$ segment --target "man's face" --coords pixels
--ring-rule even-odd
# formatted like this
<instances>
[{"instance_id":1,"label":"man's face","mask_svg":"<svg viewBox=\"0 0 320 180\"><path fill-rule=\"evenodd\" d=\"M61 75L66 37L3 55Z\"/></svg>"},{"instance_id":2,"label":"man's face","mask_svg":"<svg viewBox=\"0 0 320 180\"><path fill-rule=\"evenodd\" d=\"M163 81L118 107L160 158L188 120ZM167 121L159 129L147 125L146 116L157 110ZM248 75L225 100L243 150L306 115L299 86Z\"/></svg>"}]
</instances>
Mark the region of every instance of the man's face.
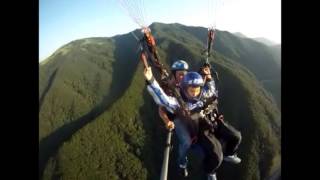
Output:
<instances>
[{"instance_id":1,"label":"man's face","mask_svg":"<svg viewBox=\"0 0 320 180\"><path fill-rule=\"evenodd\" d=\"M198 96L200 94L201 88L200 86L194 87L190 86L187 88L187 92L189 96L193 98Z\"/></svg>"},{"instance_id":2,"label":"man's face","mask_svg":"<svg viewBox=\"0 0 320 180\"><path fill-rule=\"evenodd\" d=\"M180 71L176 71L175 75L176 83L180 83L182 80L184 76L187 72L188 71L182 70L178 70Z\"/></svg>"}]
</instances>

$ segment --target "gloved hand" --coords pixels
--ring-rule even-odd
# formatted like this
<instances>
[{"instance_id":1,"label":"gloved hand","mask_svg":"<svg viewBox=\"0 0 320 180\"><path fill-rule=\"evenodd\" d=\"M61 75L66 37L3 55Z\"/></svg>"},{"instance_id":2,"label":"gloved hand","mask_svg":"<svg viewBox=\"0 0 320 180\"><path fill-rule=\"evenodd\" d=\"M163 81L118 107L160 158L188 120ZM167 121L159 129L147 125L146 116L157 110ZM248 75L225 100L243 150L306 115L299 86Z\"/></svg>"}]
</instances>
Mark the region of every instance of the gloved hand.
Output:
<instances>
[{"instance_id":1,"label":"gloved hand","mask_svg":"<svg viewBox=\"0 0 320 180\"><path fill-rule=\"evenodd\" d=\"M153 76L152 72L151 67L148 67L144 69L144 75L146 80L149 81L151 80Z\"/></svg>"},{"instance_id":2,"label":"gloved hand","mask_svg":"<svg viewBox=\"0 0 320 180\"><path fill-rule=\"evenodd\" d=\"M166 128L169 130L173 130L175 127L174 123L172 121L168 121L166 125Z\"/></svg>"},{"instance_id":3,"label":"gloved hand","mask_svg":"<svg viewBox=\"0 0 320 180\"><path fill-rule=\"evenodd\" d=\"M224 122L224 116L221 114L220 113L216 119L221 122Z\"/></svg>"},{"instance_id":4,"label":"gloved hand","mask_svg":"<svg viewBox=\"0 0 320 180\"><path fill-rule=\"evenodd\" d=\"M202 71L200 73L203 77L205 81L207 80L211 80L212 79L210 67L209 66L206 66L202 67L200 71Z\"/></svg>"}]
</instances>

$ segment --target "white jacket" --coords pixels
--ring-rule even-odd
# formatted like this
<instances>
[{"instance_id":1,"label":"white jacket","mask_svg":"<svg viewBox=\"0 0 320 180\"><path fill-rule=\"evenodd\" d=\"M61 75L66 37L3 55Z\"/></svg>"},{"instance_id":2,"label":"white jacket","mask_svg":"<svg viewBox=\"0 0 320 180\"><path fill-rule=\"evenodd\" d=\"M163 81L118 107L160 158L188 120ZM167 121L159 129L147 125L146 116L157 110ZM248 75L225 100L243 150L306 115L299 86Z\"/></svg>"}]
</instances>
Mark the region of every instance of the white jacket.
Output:
<instances>
[{"instance_id":1,"label":"white jacket","mask_svg":"<svg viewBox=\"0 0 320 180\"><path fill-rule=\"evenodd\" d=\"M166 95L163 90L159 85L158 83L153 77L150 83L147 87L148 92L149 92L157 104L164 107L169 111L174 114L174 110L176 110L179 106L178 100L174 97ZM200 108L203 107L204 103L201 99L204 99L209 98L213 96L217 96L217 92L215 86L214 80L210 80L212 81L207 82L205 86L203 88L200 95L199 101L195 102L186 102L186 107L188 110L192 110L196 108Z\"/></svg>"}]
</instances>

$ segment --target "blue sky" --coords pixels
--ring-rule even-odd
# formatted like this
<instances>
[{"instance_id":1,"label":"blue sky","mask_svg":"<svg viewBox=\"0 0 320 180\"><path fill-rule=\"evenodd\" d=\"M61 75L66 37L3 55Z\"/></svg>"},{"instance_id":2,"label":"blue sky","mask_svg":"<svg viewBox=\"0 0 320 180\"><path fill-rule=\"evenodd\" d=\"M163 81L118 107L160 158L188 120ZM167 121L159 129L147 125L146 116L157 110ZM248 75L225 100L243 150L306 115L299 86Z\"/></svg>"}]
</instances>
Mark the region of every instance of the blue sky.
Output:
<instances>
[{"instance_id":1,"label":"blue sky","mask_svg":"<svg viewBox=\"0 0 320 180\"><path fill-rule=\"evenodd\" d=\"M241 32L249 37L265 37L277 43L281 43L281 0L182 0L163 0L159 1L147 0L130 0L138 7L144 7L143 15L146 15L143 21L147 26L154 22L172 23L176 22L187 25L200 26L206 27L215 22L217 29L233 32ZM120 4L120 0L39 0L39 62L50 56L57 49L73 40L89 37L108 37L129 32L139 27ZM208 11L210 6L213 11ZM217 2L219 6L214 6Z\"/></svg>"}]
</instances>

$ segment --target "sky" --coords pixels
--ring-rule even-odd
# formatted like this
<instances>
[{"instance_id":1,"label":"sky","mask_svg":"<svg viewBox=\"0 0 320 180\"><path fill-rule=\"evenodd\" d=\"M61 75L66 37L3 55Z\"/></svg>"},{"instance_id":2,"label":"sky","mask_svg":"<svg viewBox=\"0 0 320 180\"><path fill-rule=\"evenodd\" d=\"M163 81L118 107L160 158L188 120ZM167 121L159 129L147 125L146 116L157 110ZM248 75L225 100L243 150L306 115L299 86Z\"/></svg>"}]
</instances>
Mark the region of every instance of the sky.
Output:
<instances>
[{"instance_id":1,"label":"sky","mask_svg":"<svg viewBox=\"0 0 320 180\"><path fill-rule=\"evenodd\" d=\"M163 0L159 1L149 0L39 0L39 62L48 57L62 46L74 40L89 37L110 37L119 34L127 33L140 27L132 18L136 17L142 21L144 25L149 25L153 22L172 23L180 23L185 25L206 27L214 25L219 30L225 30L233 33L240 32L250 38L260 37L264 37L276 43L281 43L281 0ZM122 6L120 2L130 2L129 6ZM131 7L132 11L127 12ZM130 17L130 12L134 15Z\"/></svg>"}]
</instances>

